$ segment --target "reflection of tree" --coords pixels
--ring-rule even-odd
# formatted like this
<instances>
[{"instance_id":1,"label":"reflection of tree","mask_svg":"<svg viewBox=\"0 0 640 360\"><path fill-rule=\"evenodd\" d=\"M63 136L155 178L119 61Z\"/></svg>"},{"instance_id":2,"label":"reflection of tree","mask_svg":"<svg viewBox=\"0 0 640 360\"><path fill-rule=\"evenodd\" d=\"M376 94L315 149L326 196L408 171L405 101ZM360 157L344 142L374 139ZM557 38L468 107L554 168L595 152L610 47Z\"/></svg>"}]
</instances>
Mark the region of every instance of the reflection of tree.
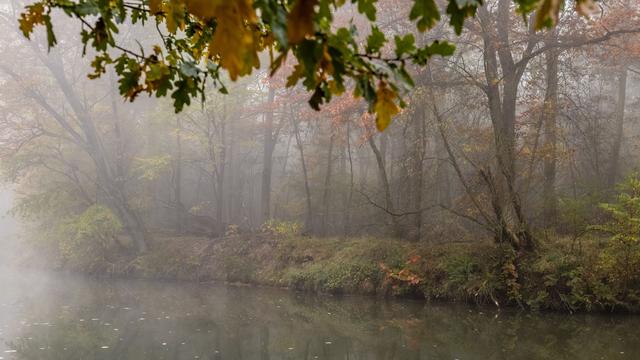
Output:
<instances>
[{"instance_id":1,"label":"reflection of tree","mask_svg":"<svg viewBox=\"0 0 640 360\"><path fill-rule=\"evenodd\" d=\"M47 296L49 303L46 307L40 301L26 301L24 311L32 319L56 319L53 326L30 325L10 344L19 359L190 359L196 356L205 359L312 359L316 356L327 359L487 359L578 358L611 357L623 351L630 355L640 345L640 336L635 331L635 319L609 319L604 317L506 313L461 306L425 305L421 303L377 301L363 298L308 297L275 290L216 287L212 289L157 283L136 282L78 283L65 282L64 290ZM63 304L73 304L61 314L57 313Z\"/></svg>"}]
</instances>

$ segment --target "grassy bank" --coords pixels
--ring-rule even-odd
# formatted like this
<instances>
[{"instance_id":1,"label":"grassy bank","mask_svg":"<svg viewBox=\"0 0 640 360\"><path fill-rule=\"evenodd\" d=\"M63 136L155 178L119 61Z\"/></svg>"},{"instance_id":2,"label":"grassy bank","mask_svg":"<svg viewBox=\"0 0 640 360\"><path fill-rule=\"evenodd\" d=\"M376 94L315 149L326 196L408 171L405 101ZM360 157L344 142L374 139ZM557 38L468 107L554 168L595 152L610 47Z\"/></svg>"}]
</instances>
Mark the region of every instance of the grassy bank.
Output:
<instances>
[{"instance_id":1,"label":"grassy bank","mask_svg":"<svg viewBox=\"0 0 640 360\"><path fill-rule=\"evenodd\" d=\"M612 253L606 241L601 239L584 239L580 241L556 240L544 243L536 255L520 258L490 242L440 245L414 244L398 240L367 238L320 238L267 234L247 234L214 239L186 237L156 237L149 252L141 256L87 256L68 258L58 264L61 268L100 275L193 281L218 281L282 287L312 292L338 294L358 294L389 297L418 297L426 299L529 308L568 311L639 311L640 271L637 258Z\"/></svg>"}]
</instances>

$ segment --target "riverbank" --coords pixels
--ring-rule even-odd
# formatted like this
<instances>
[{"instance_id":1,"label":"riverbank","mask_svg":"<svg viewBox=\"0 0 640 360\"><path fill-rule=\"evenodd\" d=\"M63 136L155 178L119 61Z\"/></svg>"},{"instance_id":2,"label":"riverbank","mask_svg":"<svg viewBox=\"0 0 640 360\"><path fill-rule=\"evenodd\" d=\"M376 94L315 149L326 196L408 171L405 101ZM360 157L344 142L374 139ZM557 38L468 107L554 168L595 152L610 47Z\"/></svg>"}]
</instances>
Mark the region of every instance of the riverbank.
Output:
<instances>
[{"instance_id":1,"label":"riverbank","mask_svg":"<svg viewBox=\"0 0 640 360\"><path fill-rule=\"evenodd\" d=\"M612 259L605 240L595 238L572 241L559 239L543 244L536 255L520 258L490 242L442 244L438 245L416 244L398 240L371 238L322 238L269 234L245 234L212 239L205 238L157 236L146 254L140 256L116 254L67 258L57 263L57 268L103 276L204 282L215 281L281 287L310 292L337 294L357 294L382 297L412 297L451 302L464 302L478 304L492 304L499 307L519 306L524 308L568 311L618 311L637 312L640 308L639 296L640 284L637 268L624 269L624 264Z\"/></svg>"}]
</instances>

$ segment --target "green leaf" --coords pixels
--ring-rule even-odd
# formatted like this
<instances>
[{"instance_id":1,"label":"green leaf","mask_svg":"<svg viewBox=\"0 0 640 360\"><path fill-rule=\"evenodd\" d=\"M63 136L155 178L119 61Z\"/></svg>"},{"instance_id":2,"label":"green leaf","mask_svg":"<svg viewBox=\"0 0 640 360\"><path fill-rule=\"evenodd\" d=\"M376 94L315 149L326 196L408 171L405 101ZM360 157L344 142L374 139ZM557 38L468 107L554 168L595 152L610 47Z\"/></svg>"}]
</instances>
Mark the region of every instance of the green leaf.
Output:
<instances>
[{"instance_id":1,"label":"green leaf","mask_svg":"<svg viewBox=\"0 0 640 360\"><path fill-rule=\"evenodd\" d=\"M366 53L369 54L378 53L384 45L386 41L384 33L376 26L372 26L372 30L370 35L367 38Z\"/></svg>"},{"instance_id":2,"label":"green leaf","mask_svg":"<svg viewBox=\"0 0 640 360\"><path fill-rule=\"evenodd\" d=\"M315 90L308 102L311 108L317 111L320 111L320 105L324 102L325 94L324 89L323 91L322 87L318 86Z\"/></svg>"},{"instance_id":3,"label":"green leaf","mask_svg":"<svg viewBox=\"0 0 640 360\"><path fill-rule=\"evenodd\" d=\"M52 26L51 19L49 15L48 14L45 18L45 25L47 37L47 41L48 49L50 49L56 45L57 44L57 40Z\"/></svg>"},{"instance_id":4,"label":"green leaf","mask_svg":"<svg viewBox=\"0 0 640 360\"><path fill-rule=\"evenodd\" d=\"M106 72L106 68L105 65L113 62L108 53L104 53L95 56L94 60L92 61L91 66L95 71L87 76L91 79L99 78L102 74Z\"/></svg>"},{"instance_id":5,"label":"green leaf","mask_svg":"<svg viewBox=\"0 0 640 360\"><path fill-rule=\"evenodd\" d=\"M356 84L354 91L354 97L359 97L361 96L368 102L371 108L376 97L376 91L372 83L371 84L371 79L364 77L357 79Z\"/></svg>"},{"instance_id":6,"label":"green leaf","mask_svg":"<svg viewBox=\"0 0 640 360\"><path fill-rule=\"evenodd\" d=\"M183 109L185 105L190 105L191 101L191 97L196 97L198 89L197 85L193 79L187 77L175 82L176 89L171 96L174 100L174 104L175 112L178 113Z\"/></svg>"},{"instance_id":7,"label":"green leaf","mask_svg":"<svg viewBox=\"0 0 640 360\"><path fill-rule=\"evenodd\" d=\"M407 54L412 53L415 49L415 39L413 34L408 34L402 37L398 36L394 36L396 48L395 51L398 58L402 57L403 54Z\"/></svg>"},{"instance_id":8,"label":"green leaf","mask_svg":"<svg viewBox=\"0 0 640 360\"><path fill-rule=\"evenodd\" d=\"M446 13L450 16L450 25L453 27L456 34L459 35L461 34L464 22L467 18L475 16L478 7L482 5L482 0L450 0L448 5L446 9Z\"/></svg>"},{"instance_id":9,"label":"green leaf","mask_svg":"<svg viewBox=\"0 0 640 360\"><path fill-rule=\"evenodd\" d=\"M365 14L367 18L371 21L375 21L376 19L376 11L375 4L378 0L353 0L353 2L357 2L357 6L358 10L361 14Z\"/></svg>"},{"instance_id":10,"label":"green leaf","mask_svg":"<svg viewBox=\"0 0 640 360\"><path fill-rule=\"evenodd\" d=\"M276 5L270 17L267 19L276 40L285 47L288 46L287 23L287 14L283 7ZM273 4L272 2L269 3Z\"/></svg>"},{"instance_id":11,"label":"green leaf","mask_svg":"<svg viewBox=\"0 0 640 360\"><path fill-rule=\"evenodd\" d=\"M446 41L435 41L431 44L417 50L413 58L414 62L419 65L424 66L430 58L434 55L449 56L453 54L456 46Z\"/></svg>"},{"instance_id":12,"label":"green leaf","mask_svg":"<svg viewBox=\"0 0 640 360\"><path fill-rule=\"evenodd\" d=\"M323 51L322 44L306 39L298 47L298 51L296 54L301 64L303 72L301 76L304 78L303 85L309 90L317 88L316 69L319 60L323 58Z\"/></svg>"},{"instance_id":13,"label":"green leaf","mask_svg":"<svg viewBox=\"0 0 640 360\"><path fill-rule=\"evenodd\" d=\"M440 19L440 13L438 8L434 0L415 0L412 8L409 15L410 20L418 20L417 25L418 29L422 32L435 26Z\"/></svg>"},{"instance_id":14,"label":"green leaf","mask_svg":"<svg viewBox=\"0 0 640 360\"><path fill-rule=\"evenodd\" d=\"M295 86L298 82L298 81L304 74L304 66L301 64L296 64L292 73L287 77L286 86L286 87L290 87Z\"/></svg>"}]
</instances>

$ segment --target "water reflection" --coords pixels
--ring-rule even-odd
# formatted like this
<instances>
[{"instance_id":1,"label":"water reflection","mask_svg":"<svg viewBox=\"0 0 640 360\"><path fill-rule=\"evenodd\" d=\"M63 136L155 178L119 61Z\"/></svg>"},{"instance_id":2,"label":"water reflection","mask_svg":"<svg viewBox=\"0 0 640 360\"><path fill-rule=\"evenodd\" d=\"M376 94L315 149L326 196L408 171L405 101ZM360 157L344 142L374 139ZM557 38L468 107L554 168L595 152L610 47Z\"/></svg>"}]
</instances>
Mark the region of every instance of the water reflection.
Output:
<instances>
[{"instance_id":1,"label":"water reflection","mask_svg":"<svg viewBox=\"0 0 640 360\"><path fill-rule=\"evenodd\" d=\"M633 317L540 315L498 312L492 309L479 310L460 306L427 305L417 302L393 302L359 298L308 297L279 290L230 287L185 285L138 281L100 281L68 276L5 275L0 281L0 359L462 359L640 359L640 336L637 331L640 319Z\"/></svg>"}]
</instances>

